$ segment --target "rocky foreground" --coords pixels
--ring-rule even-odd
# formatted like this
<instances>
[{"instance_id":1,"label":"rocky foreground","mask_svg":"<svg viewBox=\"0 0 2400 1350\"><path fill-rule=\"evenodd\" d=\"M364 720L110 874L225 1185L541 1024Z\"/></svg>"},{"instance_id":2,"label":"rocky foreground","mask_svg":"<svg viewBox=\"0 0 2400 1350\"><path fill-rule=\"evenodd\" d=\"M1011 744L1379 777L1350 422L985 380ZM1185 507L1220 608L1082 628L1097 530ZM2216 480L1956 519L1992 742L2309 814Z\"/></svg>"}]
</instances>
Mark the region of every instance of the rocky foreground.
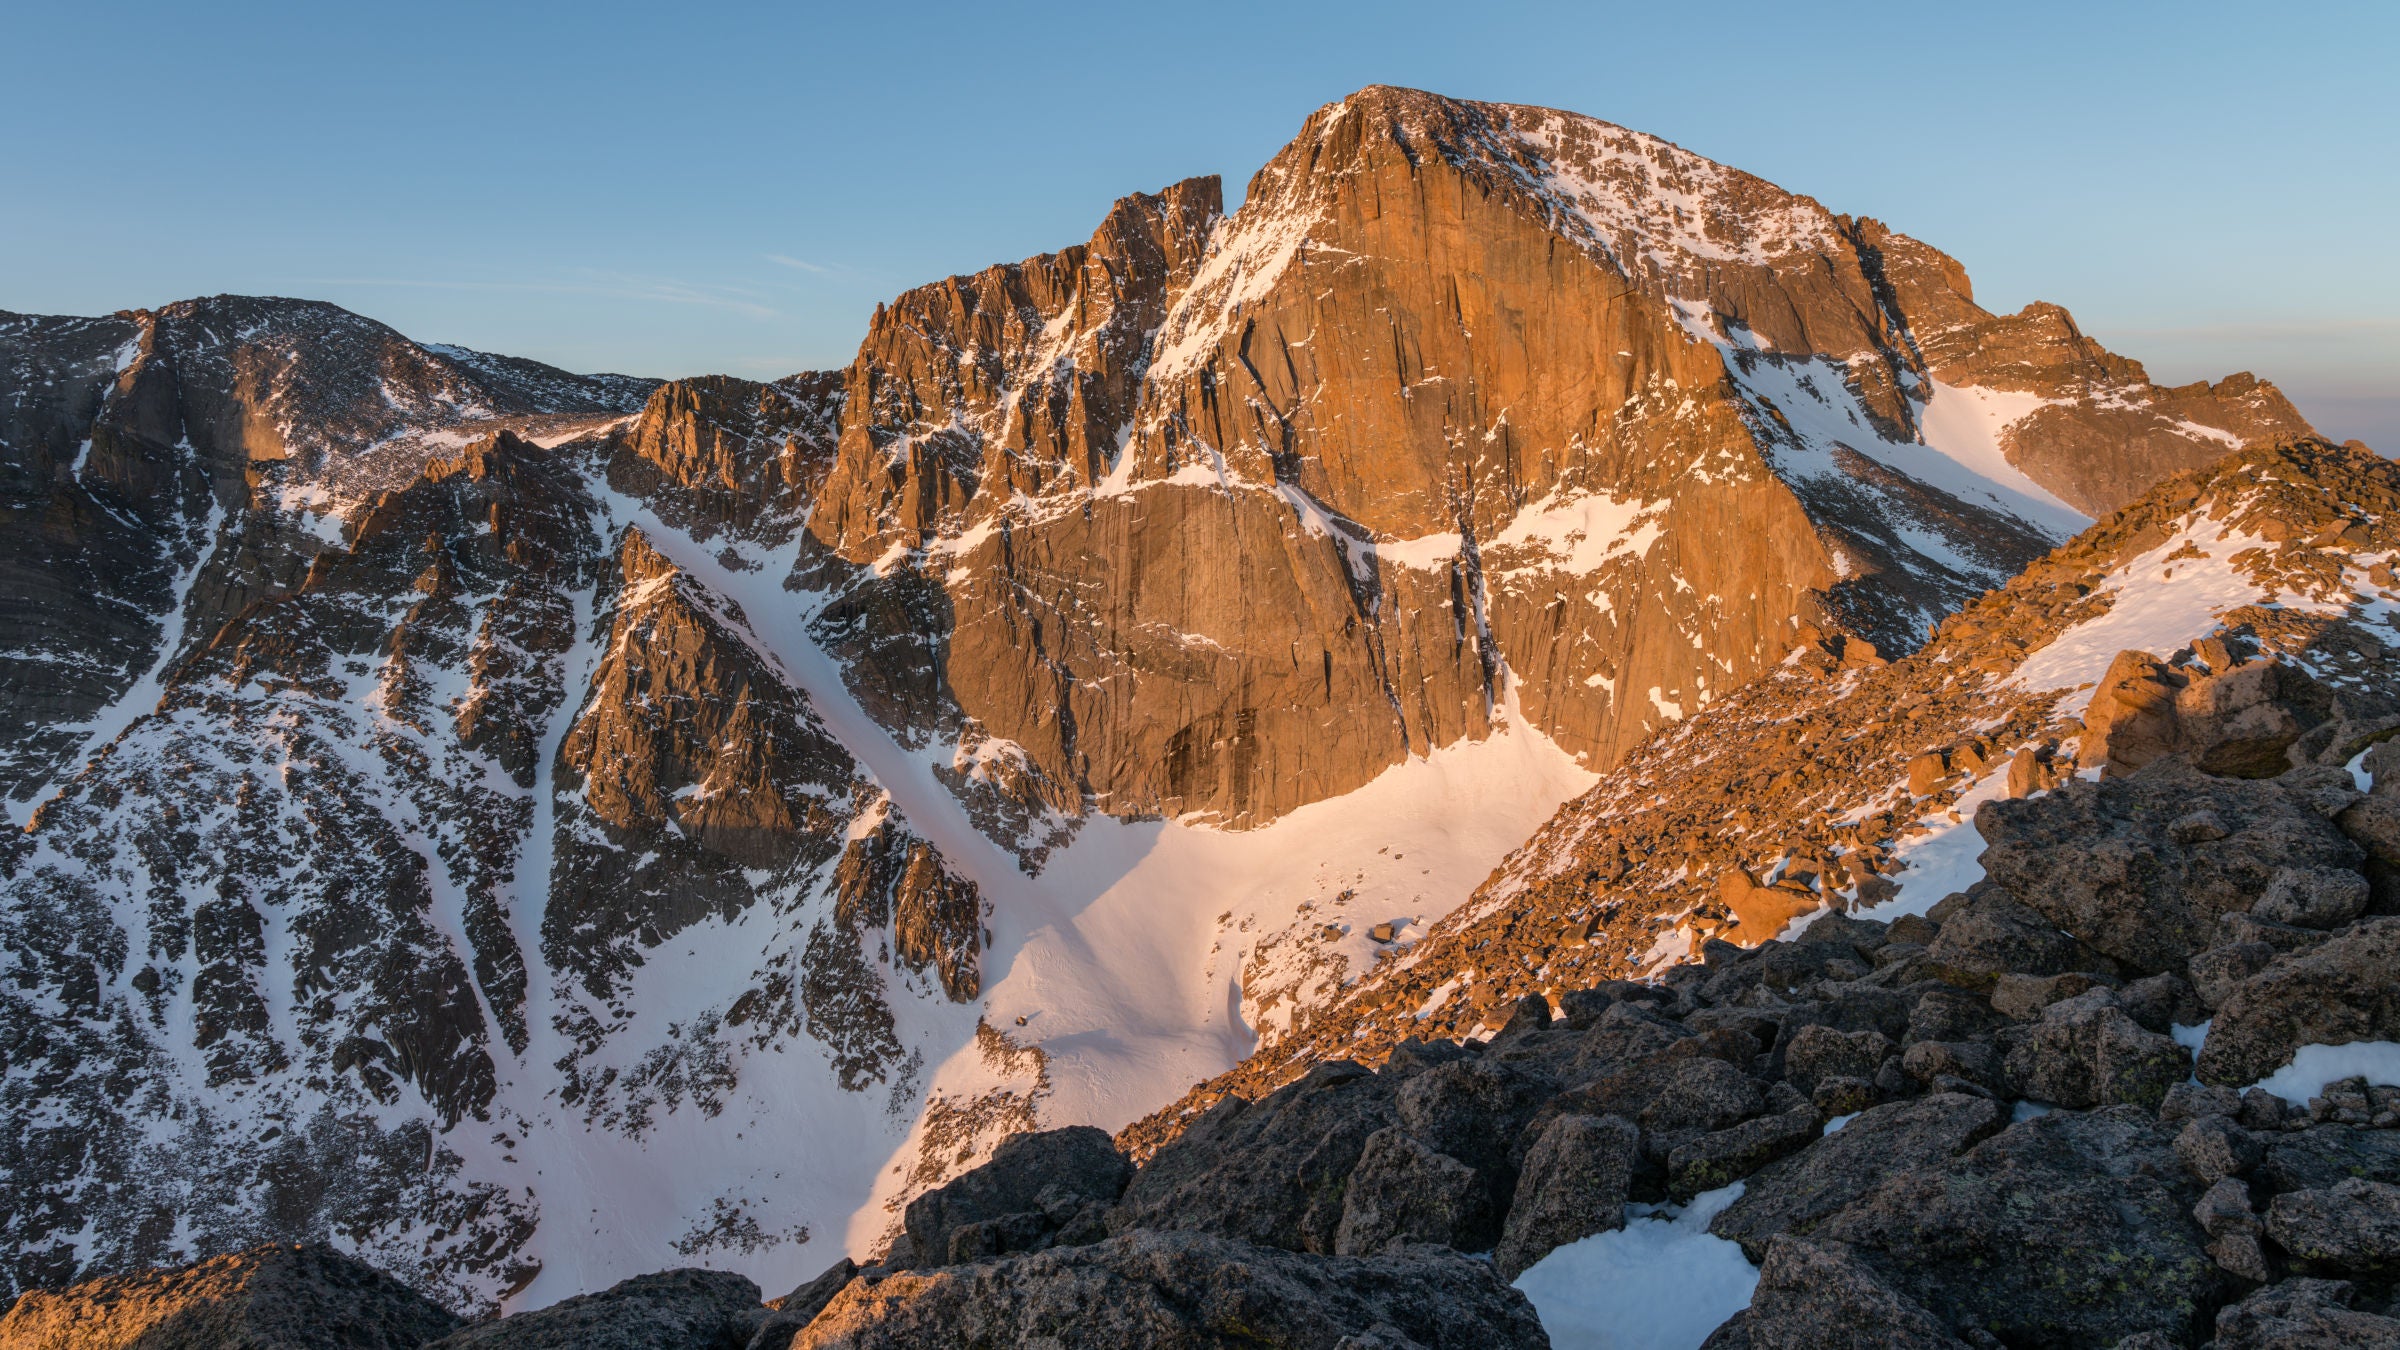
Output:
<instances>
[{"instance_id":1,"label":"rocky foreground","mask_svg":"<svg viewBox=\"0 0 2400 1350\"><path fill-rule=\"evenodd\" d=\"M2204 774L2183 756L1981 807L1987 880L1891 923L1832 912L1751 950L1718 940L1653 983L1614 979L1552 1000L1529 996L1490 1040L1407 1040L1377 1068L1332 1061L1254 1102L1228 1095L1136 1167L1097 1129L1018 1135L982 1166L913 1201L892 1247L863 1268L847 1260L769 1303L746 1277L692 1269L645 1276L537 1311L471 1324L327 1248L272 1246L190 1267L24 1294L0 1323L0 1347L810 1347L1533 1347L1551 1343L1515 1280L1558 1252L1688 1205L1757 1266L1755 1293L1707 1347L2400 1346L2400 1087L2294 1080L2330 1045L2400 1041L2400 906L2367 876L2400 822L2400 742L2376 740L2341 774L2304 762L2273 778ZM2173 872L2180 907L2115 905L2095 878Z\"/></svg>"}]
</instances>

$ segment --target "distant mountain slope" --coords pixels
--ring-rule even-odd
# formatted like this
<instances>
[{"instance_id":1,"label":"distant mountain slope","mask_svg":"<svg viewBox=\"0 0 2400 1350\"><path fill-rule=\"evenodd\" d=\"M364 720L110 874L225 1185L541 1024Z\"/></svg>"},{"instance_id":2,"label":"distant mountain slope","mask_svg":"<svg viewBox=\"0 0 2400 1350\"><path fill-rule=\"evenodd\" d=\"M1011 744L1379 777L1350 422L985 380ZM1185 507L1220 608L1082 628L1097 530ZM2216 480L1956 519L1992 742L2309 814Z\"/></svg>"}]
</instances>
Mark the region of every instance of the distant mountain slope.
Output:
<instances>
[{"instance_id":1,"label":"distant mountain slope","mask_svg":"<svg viewBox=\"0 0 2400 1350\"><path fill-rule=\"evenodd\" d=\"M74 754L94 751L125 724L116 703L155 703L162 664L258 598L284 593L319 550L339 542L341 520L498 425L561 436L638 409L653 382L618 376L575 376L532 361L416 344L383 325L320 302L220 296L92 320L0 314L0 711L0 790L19 816Z\"/></svg>"}]
</instances>

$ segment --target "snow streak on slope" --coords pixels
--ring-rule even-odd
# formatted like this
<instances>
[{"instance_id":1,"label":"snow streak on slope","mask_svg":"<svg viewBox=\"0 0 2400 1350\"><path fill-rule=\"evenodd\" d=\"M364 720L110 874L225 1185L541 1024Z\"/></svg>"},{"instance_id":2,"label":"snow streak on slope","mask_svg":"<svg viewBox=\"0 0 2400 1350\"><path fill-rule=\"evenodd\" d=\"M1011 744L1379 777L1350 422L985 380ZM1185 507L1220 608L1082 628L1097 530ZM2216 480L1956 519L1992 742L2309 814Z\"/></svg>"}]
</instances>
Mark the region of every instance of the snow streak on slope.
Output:
<instances>
[{"instance_id":1,"label":"snow streak on slope","mask_svg":"<svg viewBox=\"0 0 2400 1350\"><path fill-rule=\"evenodd\" d=\"M186 535L185 546L192 550L191 563L173 577L168 608L160 615L161 629L153 662L137 681L112 703L98 710L83 726L71 729L84 734L83 745L65 762L69 773L85 764L141 717L155 710L163 693L166 670L183 649L191 590L214 555L226 515L222 503L211 494L208 516ZM44 794L39 791L7 804L10 825L24 825ZM188 440L180 447L189 452Z\"/></svg>"},{"instance_id":2,"label":"snow streak on slope","mask_svg":"<svg viewBox=\"0 0 2400 1350\"><path fill-rule=\"evenodd\" d=\"M2044 404L2037 396L1931 383L1922 402L1920 442L1895 441L1878 429L1850 388L1846 369L1830 359L1765 356L1723 333L1732 329L1702 303L1676 301L1676 313L1687 333L1724 351L1728 369L1746 400L1771 411L1788 431L1777 466L1789 476L1819 479L1845 477L1834 452L1845 448L1975 506L1996 509L2025 523L2054 541L2067 538L2092 522L2008 462L2000 444L2002 432ZM1909 545L1966 575L1997 581L2001 577L1924 531L1904 531Z\"/></svg>"}]
</instances>

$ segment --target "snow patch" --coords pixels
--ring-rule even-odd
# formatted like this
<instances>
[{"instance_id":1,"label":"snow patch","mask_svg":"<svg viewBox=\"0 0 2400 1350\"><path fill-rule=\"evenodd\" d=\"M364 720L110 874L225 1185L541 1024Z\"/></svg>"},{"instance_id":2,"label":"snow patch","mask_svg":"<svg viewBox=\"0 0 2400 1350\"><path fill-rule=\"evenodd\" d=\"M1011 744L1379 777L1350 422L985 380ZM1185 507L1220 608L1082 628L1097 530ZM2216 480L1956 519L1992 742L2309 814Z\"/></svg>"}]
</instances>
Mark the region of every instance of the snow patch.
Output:
<instances>
[{"instance_id":1,"label":"snow patch","mask_svg":"<svg viewBox=\"0 0 2400 1350\"><path fill-rule=\"evenodd\" d=\"M2351 1042L2339 1045L2313 1044L2300 1047L2289 1064L2252 1085L2294 1104L2305 1105L2310 1098L2322 1095L2326 1086L2363 1075L2370 1085L2400 1086L2400 1042Z\"/></svg>"},{"instance_id":2,"label":"snow patch","mask_svg":"<svg viewBox=\"0 0 2400 1350\"><path fill-rule=\"evenodd\" d=\"M1531 549L1543 560L1529 567L1515 567L1506 570L1560 570L1576 574L1589 573L1617 555L1645 555L1661 536L1660 527L1649 519L1666 503L1620 499L1604 494L1570 494L1561 490L1525 507L1490 543L1492 550Z\"/></svg>"},{"instance_id":3,"label":"snow patch","mask_svg":"<svg viewBox=\"0 0 2400 1350\"><path fill-rule=\"evenodd\" d=\"M1986 846L1973 824L1975 813L1983 803L2006 796L2006 771L1996 771L1988 775L1959 797L1953 808L1961 819L1952 822L1946 813L1921 819L1928 831L1903 841L1892 853L1903 868L1889 877L1899 889L1891 899L1860 912L1863 916L1886 922L1907 915L1921 915L1949 895L1963 891L1985 876L1980 860Z\"/></svg>"},{"instance_id":4,"label":"snow patch","mask_svg":"<svg viewBox=\"0 0 2400 1350\"><path fill-rule=\"evenodd\" d=\"M2073 690L2056 707L2062 714L2079 715L2089 706L2092 690L2078 686L2096 685L2117 653L2130 649L2148 651L2161 658L2214 631L2222 614L2247 605L2265 604L2339 615L2347 607L2322 603L2305 596L2264 587L2234 567L2231 560L2248 549L2273 547L2267 540L2202 521L2190 522L2119 570L2100 589L2112 601L2106 612L2076 624L2030 655L2009 678L2012 685L2031 690Z\"/></svg>"},{"instance_id":5,"label":"snow patch","mask_svg":"<svg viewBox=\"0 0 2400 1350\"><path fill-rule=\"evenodd\" d=\"M1514 1282L1535 1308L1555 1350L1695 1350L1725 1320L1748 1306L1759 1277L1736 1243L1709 1235L1708 1224L1743 1194L1743 1183L1698 1195L1687 1207L1670 1206L1642 1217L1629 1208L1627 1226L1557 1248Z\"/></svg>"}]
</instances>

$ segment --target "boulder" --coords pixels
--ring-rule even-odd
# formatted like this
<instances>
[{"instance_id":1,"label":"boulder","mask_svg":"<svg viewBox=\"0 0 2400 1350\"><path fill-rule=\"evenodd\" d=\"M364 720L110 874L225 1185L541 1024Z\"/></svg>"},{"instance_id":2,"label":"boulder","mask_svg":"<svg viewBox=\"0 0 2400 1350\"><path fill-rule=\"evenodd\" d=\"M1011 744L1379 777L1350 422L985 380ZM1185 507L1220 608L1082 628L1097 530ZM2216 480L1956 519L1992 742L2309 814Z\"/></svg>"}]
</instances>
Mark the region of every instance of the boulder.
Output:
<instances>
[{"instance_id":1,"label":"boulder","mask_svg":"<svg viewBox=\"0 0 2400 1350\"><path fill-rule=\"evenodd\" d=\"M2297 1263L2313 1271L2349 1274L2387 1274L2400 1268L2400 1186L2358 1177L2348 1177L2327 1188L2300 1190L2277 1195L2269 1204L2265 1220L2265 1233Z\"/></svg>"},{"instance_id":2,"label":"boulder","mask_svg":"<svg viewBox=\"0 0 2400 1350\"><path fill-rule=\"evenodd\" d=\"M823 1272L779 1298L767 1300L768 1313L748 1342L745 1350L787 1350L791 1342L858 1273L860 1267L845 1255Z\"/></svg>"},{"instance_id":3,"label":"boulder","mask_svg":"<svg viewBox=\"0 0 2400 1350\"><path fill-rule=\"evenodd\" d=\"M2273 777L2291 766L2289 748L2309 730L2326 722L2331 714L2330 693L2297 666L2262 658L2215 670L2172 666L2143 651L2120 651L2098 683L2084 717L2083 760L2103 764L2107 775L2122 777L2168 755L2183 755L2205 773L2255 779Z\"/></svg>"},{"instance_id":4,"label":"boulder","mask_svg":"<svg viewBox=\"0 0 2400 1350\"><path fill-rule=\"evenodd\" d=\"M1443 1064L1408 1080L1398 1090L1394 1106L1400 1123L1431 1148L1465 1162L1484 1175L1493 1189L1491 1204L1495 1215L1504 1210L1515 1173L1512 1159L1521 1155L1520 1138L1536 1111L1558 1094L1559 1084L1531 1067L1485 1059L1472 1059Z\"/></svg>"},{"instance_id":5,"label":"boulder","mask_svg":"<svg viewBox=\"0 0 2400 1350\"><path fill-rule=\"evenodd\" d=\"M2207 1012L2190 983L2177 973L2162 973L2134 981L2118 991L2118 1002L2135 1021L2150 1031L2167 1033L2176 1025L2196 1025L2206 1019ZM2080 990L2066 990L2060 997L2071 997Z\"/></svg>"},{"instance_id":6,"label":"boulder","mask_svg":"<svg viewBox=\"0 0 2400 1350\"><path fill-rule=\"evenodd\" d=\"M910 1202L904 1214L905 1237L886 1264L923 1266L947 1264L1005 1252L1039 1249L1081 1219L1089 1237L1098 1237L1098 1207L1111 1205L1124 1190L1134 1170L1107 1133L1087 1125L1012 1136L997 1146L990 1160Z\"/></svg>"},{"instance_id":7,"label":"boulder","mask_svg":"<svg viewBox=\"0 0 2400 1350\"><path fill-rule=\"evenodd\" d=\"M1874 1080L1846 1077L1833 1077L1819 1080L1810 1096L1811 1105L1820 1119L1827 1120L1862 1113L1877 1104L1881 1096Z\"/></svg>"},{"instance_id":8,"label":"boulder","mask_svg":"<svg viewBox=\"0 0 2400 1350\"><path fill-rule=\"evenodd\" d=\"M2007 1072L2024 1097L2076 1109L2129 1103L2156 1110L2170 1088L2190 1076L2191 1052L2169 1037L2144 1029L2116 1005L2113 991L2098 989L2046 1007L2039 1021L2025 1028L2006 1058Z\"/></svg>"},{"instance_id":9,"label":"boulder","mask_svg":"<svg viewBox=\"0 0 2400 1350\"><path fill-rule=\"evenodd\" d=\"M1736 868L1720 876L1719 899L1736 920L1732 932L1739 941L1753 945L1775 938L1795 918L1819 907L1823 900L1810 888L1793 884L1760 885L1746 873Z\"/></svg>"},{"instance_id":10,"label":"boulder","mask_svg":"<svg viewBox=\"0 0 2400 1350\"><path fill-rule=\"evenodd\" d=\"M1911 986L1912 999L1903 1036L1904 1044L1931 1041L1955 1042L1987 1039L2007 1024L2008 1019L1994 1011L1987 999L1937 982Z\"/></svg>"},{"instance_id":11,"label":"boulder","mask_svg":"<svg viewBox=\"0 0 2400 1350\"><path fill-rule=\"evenodd\" d=\"M2004 974L2047 976L2096 965L2096 955L2045 918L1998 887L1982 882L1967 892L1964 903L1945 918L1942 929L1925 953L1923 973L1967 988L1988 989Z\"/></svg>"},{"instance_id":12,"label":"boulder","mask_svg":"<svg viewBox=\"0 0 2400 1350\"><path fill-rule=\"evenodd\" d=\"M1372 1255L1395 1244L1426 1243L1467 1250L1487 1249L1493 1225L1486 1183L1474 1168L1423 1143L1402 1126L1391 1126L1369 1137L1349 1180L1332 1250L1342 1256Z\"/></svg>"},{"instance_id":13,"label":"boulder","mask_svg":"<svg viewBox=\"0 0 2400 1350\"><path fill-rule=\"evenodd\" d=\"M1612 1003L1574 1037L1567 1055L1555 1064L1555 1071L1568 1085L1580 1084L1613 1073L1625 1065L1660 1053L1689 1036L1691 1031L1646 999L1624 999ZM1648 987L1654 996L1665 991Z\"/></svg>"},{"instance_id":14,"label":"boulder","mask_svg":"<svg viewBox=\"0 0 2400 1350\"><path fill-rule=\"evenodd\" d=\"M2247 1173L2264 1159L2264 1143L2224 1115L2207 1115L2190 1120L2176 1136L2174 1149L2188 1171L2204 1185L2214 1186L2220 1182Z\"/></svg>"},{"instance_id":15,"label":"boulder","mask_svg":"<svg viewBox=\"0 0 2400 1350\"><path fill-rule=\"evenodd\" d=\"M1799 997L1827 980L1844 982L1860 979L1873 970L1873 962L1844 941L1829 940L1812 943L1772 942L1748 951L1736 949L1736 959L1709 970L1697 991L1703 1003L1716 1006L1733 1006L1760 989L1786 1000Z\"/></svg>"},{"instance_id":16,"label":"boulder","mask_svg":"<svg viewBox=\"0 0 2400 1350\"><path fill-rule=\"evenodd\" d=\"M2347 1178L2361 1178L2400 1185L2400 1131L2361 1128L2338 1124L2323 1124L2301 1131L2269 1137L2264 1159L2257 1169L2257 1178L2275 1192L2328 1188Z\"/></svg>"},{"instance_id":17,"label":"boulder","mask_svg":"<svg viewBox=\"0 0 2400 1350\"><path fill-rule=\"evenodd\" d=\"M2124 776L2176 749L2178 742L2174 700L2187 681L2157 657L2141 650L2119 651L2097 684L2083 716L2084 728L2079 758L2089 764L2098 764L2111 776Z\"/></svg>"},{"instance_id":18,"label":"boulder","mask_svg":"<svg viewBox=\"0 0 2400 1350\"><path fill-rule=\"evenodd\" d=\"M794 1350L941 1350L1040 1346L1048 1350L1222 1350L1235 1346L1272 1346L1308 1350L1420 1347L1424 1350L1538 1350L1549 1344L1528 1302L1496 1277L1489 1265L1432 1247L1363 1258L1319 1257L1266 1248L1200 1233L1135 1231L1095 1244L850 1284L794 1343Z\"/></svg>"},{"instance_id":19,"label":"boulder","mask_svg":"<svg viewBox=\"0 0 2400 1350\"><path fill-rule=\"evenodd\" d=\"M2375 791L2347 807L2335 817L2336 826L2374 859L2387 863L2400 863L2400 787L2388 788L2379 778Z\"/></svg>"},{"instance_id":20,"label":"boulder","mask_svg":"<svg viewBox=\"0 0 2400 1350\"><path fill-rule=\"evenodd\" d=\"M1710 1223L1712 1234L1740 1243L1753 1260L1763 1259L1769 1238L1782 1233L1804 1235L1835 1214L1869 1195L1896 1171L1916 1167L1937 1167L2008 1125L2008 1109L1988 1099L1960 1094L1938 1094L1871 1108L1787 1158L1765 1166L1746 1180L1742 1195Z\"/></svg>"},{"instance_id":21,"label":"boulder","mask_svg":"<svg viewBox=\"0 0 2400 1350\"><path fill-rule=\"evenodd\" d=\"M2019 798L2055 788L2072 770L2073 766L2058 759L2055 746L2025 746L2015 751L2009 763L2005 785L2006 795L2011 798Z\"/></svg>"},{"instance_id":22,"label":"boulder","mask_svg":"<svg viewBox=\"0 0 2400 1350\"><path fill-rule=\"evenodd\" d=\"M2343 833L2368 854L2364 869L2370 884L2370 912L2379 915L2400 914L2400 768L2377 778L2375 791L2339 813L2334 820ZM2389 754L2386 760L2400 758Z\"/></svg>"},{"instance_id":23,"label":"boulder","mask_svg":"<svg viewBox=\"0 0 2400 1350\"><path fill-rule=\"evenodd\" d=\"M1801 1150L1822 1134L1822 1124L1813 1106L1804 1101L1788 1109L1707 1134L1674 1147L1667 1160L1669 1197L1683 1203L1704 1192L1714 1190L1747 1176L1763 1165Z\"/></svg>"},{"instance_id":24,"label":"boulder","mask_svg":"<svg viewBox=\"0 0 2400 1350\"><path fill-rule=\"evenodd\" d=\"M1557 1247L1625 1224L1624 1207L1640 1154L1639 1128L1621 1117L1569 1114L1552 1117L1527 1153L1492 1261L1502 1278L1510 1282Z\"/></svg>"},{"instance_id":25,"label":"boulder","mask_svg":"<svg viewBox=\"0 0 2400 1350\"><path fill-rule=\"evenodd\" d=\"M2187 1344L2214 1305L2222 1276L2206 1250L2207 1236L2190 1214L2201 1190L2184 1175L2167 1134L2139 1108L2118 1106L2088 1113L2056 1112L2018 1123L1948 1162L1903 1171L1814 1229L1812 1240L1846 1242L1887 1282L1953 1328L1976 1328L2008 1344L2108 1346L2136 1333L2153 1332Z\"/></svg>"},{"instance_id":26,"label":"boulder","mask_svg":"<svg viewBox=\"0 0 2400 1350\"><path fill-rule=\"evenodd\" d=\"M1304 1077L1253 1103L1226 1097L1150 1158L1126 1189L1110 1221L1112 1232L1140 1228L1195 1230L1271 1247L1331 1253L1343 1210L1345 1186L1369 1135L1397 1121L1393 1099L1397 1083L1414 1079L1387 1078L1346 1060L1315 1065Z\"/></svg>"},{"instance_id":27,"label":"boulder","mask_svg":"<svg viewBox=\"0 0 2400 1350\"><path fill-rule=\"evenodd\" d=\"M2129 778L2071 782L2039 798L1987 803L1976 814L1976 827L1989 846L1982 860L1989 880L2060 929L2142 975L2180 971L2194 954L2219 943L2218 918L2250 909L2280 868L2352 868L2359 863L2359 849L2315 809L2276 783L2212 777L2167 760ZM2202 808L2212 813L2226 832L2222 838L2179 840L2171 824Z\"/></svg>"},{"instance_id":28,"label":"boulder","mask_svg":"<svg viewBox=\"0 0 2400 1350\"><path fill-rule=\"evenodd\" d=\"M2192 1215L2211 1239L2207 1251L2221 1269L2247 1282L2262 1283L2271 1278L2271 1269L2260 1241L2264 1225L2252 1209L2249 1187L2236 1177L2225 1176L2215 1181L2194 1208ZM2178 1153L2183 1153L2183 1136L2178 1137Z\"/></svg>"},{"instance_id":29,"label":"boulder","mask_svg":"<svg viewBox=\"0 0 2400 1350\"><path fill-rule=\"evenodd\" d=\"M2170 1125L2210 1116L2219 1116L2238 1120L2242 1113L2241 1095L2232 1089L2213 1085L2203 1085L2187 1081L2172 1086L2160 1104L2157 1116L2162 1124Z\"/></svg>"},{"instance_id":30,"label":"boulder","mask_svg":"<svg viewBox=\"0 0 2400 1350\"><path fill-rule=\"evenodd\" d=\"M431 1344L449 1350L743 1350L765 1316L758 1287L748 1278L728 1272L682 1269L633 1277L597 1294L577 1296L540 1309L477 1324Z\"/></svg>"},{"instance_id":31,"label":"boulder","mask_svg":"<svg viewBox=\"0 0 2400 1350\"><path fill-rule=\"evenodd\" d=\"M2244 982L2263 971L2273 962L2278 954L2275 948L2263 942L2242 941L2224 943L2193 954L2186 968L2198 1002L2208 1011L2221 1007Z\"/></svg>"},{"instance_id":32,"label":"boulder","mask_svg":"<svg viewBox=\"0 0 2400 1350\"><path fill-rule=\"evenodd\" d=\"M459 1328L460 1319L382 1272L322 1244L271 1244L177 1268L87 1280L59 1291L27 1290L0 1319L0 1346L33 1350L107 1350L138 1346L145 1350L231 1350L237 1346L269 1350L414 1350Z\"/></svg>"},{"instance_id":33,"label":"boulder","mask_svg":"<svg viewBox=\"0 0 2400 1350\"><path fill-rule=\"evenodd\" d=\"M1870 955L1890 941L1890 926L1883 922L1829 911L1815 920L1798 935L1797 942L1803 945L1837 943L1862 956Z\"/></svg>"},{"instance_id":34,"label":"boulder","mask_svg":"<svg viewBox=\"0 0 2400 1350\"><path fill-rule=\"evenodd\" d=\"M1663 1052L1615 1067L1613 1071L1559 1095L1541 1107L1528 1124L1526 1137L1535 1139L1553 1117L1566 1114L1617 1115L1640 1124L1645 1136L1645 1148L1661 1162L1672 1144L1761 1114L1766 1108L1766 1092L1758 1080L1717 1058Z\"/></svg>"},{"instance_id":35,"label":"boulder","mask_svg":"<svg viewBox=\"0 0 2400 1350\"><path fill-rule=\"evenodd\" d=\"M2263 1231L2263 1224L2252 1208L2249 1187L2237 1178L2225 1177L2213 1183L2194 1206L2193 1217L2212 1238L2220 1238L2230 1234L2255 1234Z\"/></svg>"},{"instance_id":36,"label":"boulder","mask_svg":"<svg viewBox=\"0 0 2400 1350\"><path fill-rule=\"evenodd\" d=\"M1875 1029L1845 1032L1823 1025L1809 1025L1796 1032L1784 1050L1785 1079L1802 1092L1813 1092L1822 1080L1838 1077L1871 1080L1893 1049L1891 1040Z\"/></svg>"},{"instance_id":37,"label":"boulder","mask_svg":"<svg viewBox=\"0 0 2400 1350\"><path fill-rule=\"evenodd\" d=\"M2104 986L2104 978L2080 971L2053 975L2003 974L1993 983L1989 997L1994 1010L2017 1020L2034 1020L2049 1005Z\"/></svg>"},{"instance_id":38,"label":"boulder","mask_svg":"<svg viewBox=\"0 0 2400 1350\"><path fill-rule=\"evenodd\" d=\"M2351 922L2366 911L2371 893L2365 875L2345 868L2285 868L2278 869L2252 912L2261 919L2305 929L2331 930Z\"/></svg>"},{"instance_id":39,"label":"boulder","mask_svg":"<svg viewBox=\"0 0 2400 1350\"><path fill-rule=\"evenodd\" d=\"M1920 1040L1910 1045L1897 1062L1905 1077L1936 1092L1966 1091L1981 1095L2016 1096L1999 1051L1982 1041L1938 1041Z\"/></svg>"},{"instance_id":40,"label":"boulder","mask_svg":"<svg viewBox=\"0 0 2400 1350\"><path fill-rule=\"evenodd\" d=\"M1751 1305L1741 1319L1742 1344L1753 1350L1966 1350L1967 1343L1953 1336L1934 1315L1892 1286L1842 1244L1813 1242L1789 1236L1776 1236L1768 1245ZM1725 1345L1713 1336L1707 1346Z\"/></svg>"},{"instance_id":41,"label":"boulder","mask_svg":"<svg viewBox=\"0 0 2400 1350\"><path fill-rule=\"evenodd\" d=\"M2296 1278L2259 1289L2237 1303L2220 1310L2215 1320L2215 1350L2393 1350L2400 1345L2400 1322L2352 1309L2353 1287L2342 1281Z\"/></svg>"},{"instance_id":42,"label":"boulder","mask_svg":"<svg viewBox=\"0 0 2400 1350\"><path fill-rule=\"evenodd\" d=\"M2241 1086L2256 1082L2289 1062L2300 1046L2400 1039L2400 922L2400 918L2379 918L2361 922L2308 949L2278 956L2255 974L2238 982L2222 999L2198 1059L2198 1075L2204 1082Z\"/></svg>"}]
</instances>

